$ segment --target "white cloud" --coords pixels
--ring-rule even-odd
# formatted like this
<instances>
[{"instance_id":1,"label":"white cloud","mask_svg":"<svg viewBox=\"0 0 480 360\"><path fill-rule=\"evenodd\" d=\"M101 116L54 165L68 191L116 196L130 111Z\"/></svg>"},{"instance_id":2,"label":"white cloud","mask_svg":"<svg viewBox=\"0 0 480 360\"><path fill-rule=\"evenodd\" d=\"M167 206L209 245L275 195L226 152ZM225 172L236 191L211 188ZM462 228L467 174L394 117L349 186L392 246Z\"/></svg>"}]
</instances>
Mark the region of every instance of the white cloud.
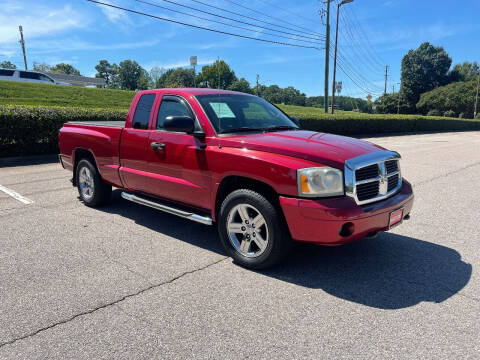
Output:
<instances>
[{"instance_id":1,"label":"white cloud","mask_svg":"<svg viewBox=\"0 0 480 360\"><path fill-rule=\"evenodd\" d=\"M82 27L88 25L88 20L82 16L82 14L72 9L70 5L66 5L60 8L50 8L43 5L21 4L9 2L5 5L6 11L0 12L0 44L9 44L17 42L19 37L18 25L22 25L26 41L40 37L58 33L69 29Z\"/></svg>"},{"instance_id":2,"label":"white cloud","mask_svg":"<svg viewBox=\"0 0 480 360\"><path fill-rule=\"evenodd\" d=\"M122 10L118 9L108 6L100 4L96 4L107 18L110 22L121 25L126 23L129 22L128 16L126 12ZM109 1L103 0L104 3L112 5L116 5L117 4L113 4Z\"/></svg>"}]
</instances>

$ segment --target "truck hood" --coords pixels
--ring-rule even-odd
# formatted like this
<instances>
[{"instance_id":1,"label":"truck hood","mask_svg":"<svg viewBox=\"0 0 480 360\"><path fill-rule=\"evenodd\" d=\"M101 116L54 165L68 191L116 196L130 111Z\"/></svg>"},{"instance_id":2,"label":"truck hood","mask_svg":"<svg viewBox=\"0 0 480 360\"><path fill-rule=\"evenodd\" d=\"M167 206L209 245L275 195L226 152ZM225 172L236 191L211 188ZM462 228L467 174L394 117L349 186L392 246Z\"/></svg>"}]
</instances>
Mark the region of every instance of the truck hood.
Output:
<instances>
[{"instance_id":1,"label":"truck hood","mask_svg":"<svg viewBox=\"0 0 480 360\"><path fill-rule=\"evenodd\" d=\"M343 166L346 160L368 153L384 150L385 149L367 141L341 136L302 130L296 131L286 131L223 137L221 141L222 146L228 147L245 148L251 150L261 151L284 155L299 158L318 163L339 168Z\"/></svg>"}]
</instances>

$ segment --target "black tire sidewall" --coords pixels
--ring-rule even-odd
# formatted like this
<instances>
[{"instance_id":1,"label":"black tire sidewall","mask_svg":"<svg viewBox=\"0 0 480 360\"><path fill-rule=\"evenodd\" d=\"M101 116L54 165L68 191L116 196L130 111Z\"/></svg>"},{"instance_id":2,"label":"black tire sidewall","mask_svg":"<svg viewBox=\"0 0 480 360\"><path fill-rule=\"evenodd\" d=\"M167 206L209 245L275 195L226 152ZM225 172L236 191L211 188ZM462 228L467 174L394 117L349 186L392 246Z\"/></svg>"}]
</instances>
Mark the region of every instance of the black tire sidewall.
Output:
<instances>
[{"instance_id":1,"label":"black tire sidewall","mask_svg":"<svg viewBox=\"0 0 480 360\"><path fill-rule=\"evenodd\" d=\"M82 160L78 163L76 172L77 180L76 178L77 187L79 194L80 198L85 205L90 206L97 206L101 201L102 181L95 166L94 166L87 160ZM83 167L87 167L92 175L94 187L93 192L93 196L89 199L84 198L80 186L80 182L79 180L80 176L80 172Z\"/></svg>"},{"instance_id":2,"label":"black tire sidewall","mask_svg":"<svg viewBox=\"0 0 480 360\"><path fill-rule=\"evenodd\" d=\"M228 195L222 204L219 215L218 223L218 227L220 239L225 248L234 261L245 267L257 269L268 267L277 262L278 254L278 249L281 242L285 241L281 223L282 219L274 205L262 195L254 191L245 189L235 191ZM238 252L230 240L227 228L228 216L232 208L240 204L246 204L251 205L257 209L265 219L269 234L269 239L266 250L260 256L252 258L247 257Z\"/></svg>"}]
</instances>

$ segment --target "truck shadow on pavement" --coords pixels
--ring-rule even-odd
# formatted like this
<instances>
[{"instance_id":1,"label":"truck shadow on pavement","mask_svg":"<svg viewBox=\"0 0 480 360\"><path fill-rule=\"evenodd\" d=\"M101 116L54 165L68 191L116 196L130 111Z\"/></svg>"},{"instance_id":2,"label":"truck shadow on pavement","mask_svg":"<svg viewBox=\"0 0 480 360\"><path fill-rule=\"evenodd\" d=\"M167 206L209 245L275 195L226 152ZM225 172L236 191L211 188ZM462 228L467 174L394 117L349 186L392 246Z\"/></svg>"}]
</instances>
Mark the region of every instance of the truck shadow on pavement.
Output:
<instances>
[{"instance_id":1,"label":"truck shadow on pavement","mask_svg":"<svg viewBox=\"0 0 480 360\"><path fill-rule=\"evenodd\" d=\"M351 244L335 247L325 247L306 244L296 244L288 260L275 268L257 272L258 274L313 289L320 289L334 296L353 302L380 309L399 309L409 307L424 301L440 303L454 295L467 285L472 273L472 266L462 261L460 253L451 248L425 241L392 233L384 233L373 239L367 239ZM120 191L115 191L113 203L99 210L111 213L118 214L134 221L141 226L199 247L223 255L227 255L218 238L216 228L202 225L120 199Z\"/></svg>"},{"instance_id":2,"label":"truck shadow on pavement","mask_svg":"<svg viewBox=\"0 0 480 360\"><path fill-rule=\"evenodd\" d=\"M460 253L450 248L425 241L392 233L384 233L373 239L368 239L338 247L322 247L306 244L298 244L289 261L277 269L268 270L262 274L309 288L318 288L334 296L353 302L380 309L397 309L409 307L424 301L440 303L446 300L464 288L469 281L472 273L472 266L462 261Z\"/></svg>"}]
</instances>

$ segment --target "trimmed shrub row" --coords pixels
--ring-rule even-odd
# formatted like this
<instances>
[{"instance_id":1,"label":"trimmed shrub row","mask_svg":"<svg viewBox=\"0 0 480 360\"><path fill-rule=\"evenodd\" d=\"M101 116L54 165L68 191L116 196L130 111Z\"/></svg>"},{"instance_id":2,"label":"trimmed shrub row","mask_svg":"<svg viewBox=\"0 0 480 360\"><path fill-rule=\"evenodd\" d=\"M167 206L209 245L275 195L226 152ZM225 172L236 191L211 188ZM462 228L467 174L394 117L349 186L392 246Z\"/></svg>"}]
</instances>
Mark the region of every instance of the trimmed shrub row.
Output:
<instances>
[{"instance_id":1,"label":"trimmed shrub row","mask_svg":"<svg viewBox=\"0 0 480 360\"><path fill-rule=\"evenodd\" d=\"M126 115L126 111L120 111L100 109L77 108L55 107L41 107L0 105L0 157L18 156L19 155L46 154L58 152L58 131L66 121L105 121L124 120Z\"/></svg>"},{"instance_id":2,"label":"trimmed shrub row","mask_svg":"<svg viewBox=\"0 0 480 360\"><path fill-rule=\"evenodd\" d=\"M0 105L0 157L54 153L58 152L58 131L66 121L124 121L127 111L81 108L18 106ZM299 116L303 129L351 136L371 134L444 131L480 130L480 121L440 117L432 117L405 115L377 115L359 114L346 112L337 114L333 117L325 114L316 115L297 112L292 109L285 109L289 114Z\"/></svg>"}]
</instances>

